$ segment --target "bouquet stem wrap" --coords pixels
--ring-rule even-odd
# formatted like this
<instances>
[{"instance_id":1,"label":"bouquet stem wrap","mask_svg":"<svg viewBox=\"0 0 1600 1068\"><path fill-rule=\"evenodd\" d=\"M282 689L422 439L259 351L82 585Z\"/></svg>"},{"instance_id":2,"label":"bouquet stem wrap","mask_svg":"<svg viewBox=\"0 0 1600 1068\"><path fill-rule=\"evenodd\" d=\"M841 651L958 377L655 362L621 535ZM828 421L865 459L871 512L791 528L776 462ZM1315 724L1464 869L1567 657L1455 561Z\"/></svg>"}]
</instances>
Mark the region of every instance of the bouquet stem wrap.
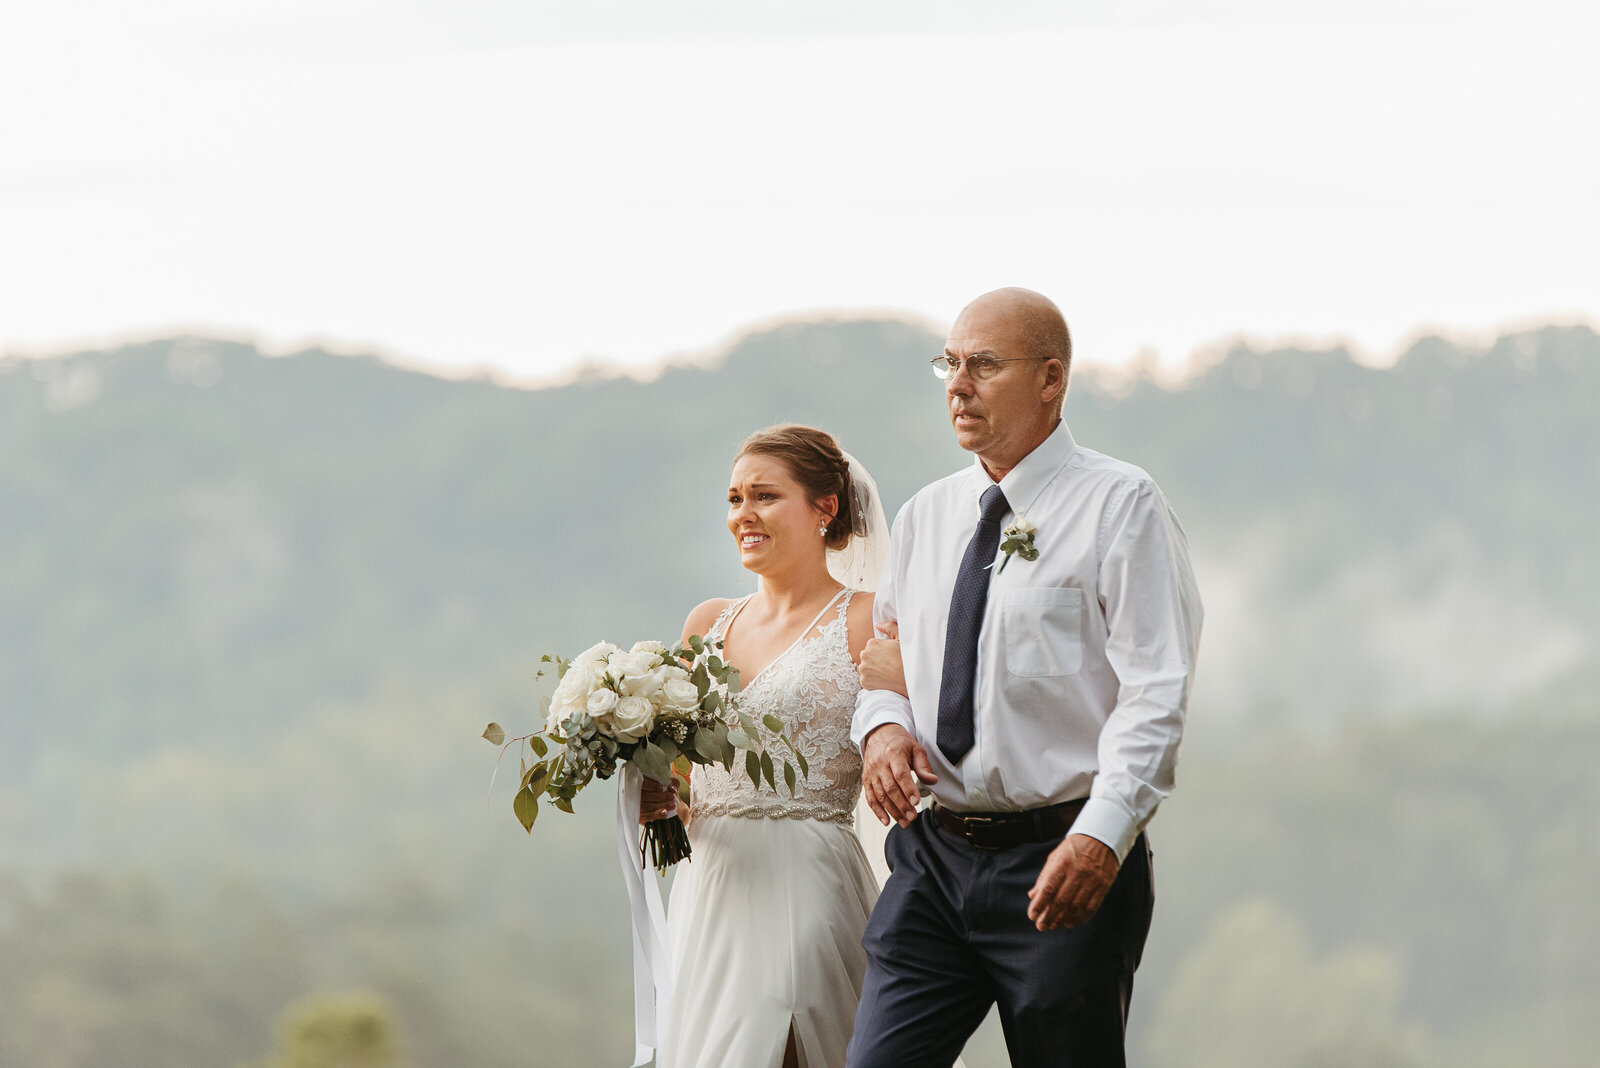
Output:
<instances>
[{"instance_id":1,"label":"bouquet stem wrap","mask_svg":"<svg viewBox=\"0 0 1600 1068\"><path fill-rule=\"evenodd\" d=\"M623 763L618 770L619 779L617 820L619 858L629 898L633 934L635 1018L635 1068L650 1064L659 1041L658 1013L664 1016L672 1000L673 968L662 900L656 878L646 878L641 858L641 831L639 813L643 774L633 763Z\"/></svg>"}]
</instances>

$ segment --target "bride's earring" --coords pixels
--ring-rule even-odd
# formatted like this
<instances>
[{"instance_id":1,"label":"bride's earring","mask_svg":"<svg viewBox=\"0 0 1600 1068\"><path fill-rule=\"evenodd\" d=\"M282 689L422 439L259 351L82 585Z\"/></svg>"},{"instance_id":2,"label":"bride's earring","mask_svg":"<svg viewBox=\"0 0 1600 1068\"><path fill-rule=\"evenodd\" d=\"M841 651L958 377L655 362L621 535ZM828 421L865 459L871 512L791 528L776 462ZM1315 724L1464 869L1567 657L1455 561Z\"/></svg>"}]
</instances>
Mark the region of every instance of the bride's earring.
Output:
<instances>
[{"instance_id":1,"label":"bride's earring","mask_svg":"<svg viewBox=\"0 0 1600 1068\"><path fill-rule=\"evenodd\" d=\"M825 537L827 532L827 526L825 523L819 527L819 535Z\"/></svg>"}]
</instances>

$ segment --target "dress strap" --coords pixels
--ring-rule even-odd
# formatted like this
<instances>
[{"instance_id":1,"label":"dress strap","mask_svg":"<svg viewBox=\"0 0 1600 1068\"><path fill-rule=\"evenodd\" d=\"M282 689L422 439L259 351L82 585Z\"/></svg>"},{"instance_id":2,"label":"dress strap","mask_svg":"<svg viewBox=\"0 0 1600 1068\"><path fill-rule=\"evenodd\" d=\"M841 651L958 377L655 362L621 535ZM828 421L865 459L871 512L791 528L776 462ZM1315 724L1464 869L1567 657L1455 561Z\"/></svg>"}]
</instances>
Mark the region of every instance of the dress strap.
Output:
<instances>
[{"instance_id":1,"label":"dress strap","mask_svg":"<svg viewBox=\"0 0 1600 1068\"><path fill-rule=\"evenodd\" d=\"M705 637L707 641L722 639L733 621L755 595L751 594L732 602L721 611Z\"/></svg>"},{"instance_id":2,"label":"dress strap","mask_svg":"<svg viewBox=\"0 0 1600 1068\"><path fill-rule=\"evenodd\" d=\"M800 641L812 631L834 605L839 602L841 598L845 598L845 606L848 605L849 595L853 592L848 588L843 588L835 594L805 629L800 633ZM845 611L843 606L841 606L841 612Z\"/></svg>"}]
</instances>

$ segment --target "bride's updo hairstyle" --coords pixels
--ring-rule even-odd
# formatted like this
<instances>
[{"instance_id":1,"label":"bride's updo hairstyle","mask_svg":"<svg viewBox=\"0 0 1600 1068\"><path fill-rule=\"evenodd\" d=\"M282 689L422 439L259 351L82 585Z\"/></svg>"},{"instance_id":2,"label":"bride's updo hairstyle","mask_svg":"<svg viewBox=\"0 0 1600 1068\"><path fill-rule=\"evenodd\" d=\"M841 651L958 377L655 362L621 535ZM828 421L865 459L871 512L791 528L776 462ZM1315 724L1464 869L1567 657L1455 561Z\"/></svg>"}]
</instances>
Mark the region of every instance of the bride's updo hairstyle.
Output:
<instances>
[{"instance_id":1,"label":"bride's updo hairstyle","mask_svg":"<svg viewBox=\"0 0 1600 1068\"><path fill-rule=\"evenodd\" d=\"M823 541L825 548L832 550L844 549L854 534L865 532L865 517L860 515L851 483L849 465L835 439L823 430L796 424L784 424L755 432L743 443L734 461L746 455L768 456L781 462L814 503L829 495L836 495L839 510L830 523Z\"/></svg>"}]
</instances>

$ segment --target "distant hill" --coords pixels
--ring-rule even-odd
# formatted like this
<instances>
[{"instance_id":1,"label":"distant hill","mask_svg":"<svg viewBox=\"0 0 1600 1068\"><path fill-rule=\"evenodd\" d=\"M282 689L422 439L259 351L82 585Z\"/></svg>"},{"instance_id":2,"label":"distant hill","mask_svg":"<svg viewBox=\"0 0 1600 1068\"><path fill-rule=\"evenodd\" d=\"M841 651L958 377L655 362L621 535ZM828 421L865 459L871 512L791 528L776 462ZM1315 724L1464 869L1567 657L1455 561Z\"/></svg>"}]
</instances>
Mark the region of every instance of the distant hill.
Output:
<instances>
[{"instance_id":1,"label":"distant hill","mask_svg":"<svg viewBox=\"0 0 1600 1068\"><path fill-rule=\"evenodd\" d=\"M748 431L784 419L827 426L876 473L892 512L917 486L965 462L945 426L940 388L925 364L941 340L898 321L797 323L745 338L718 368L676 367L652 382L600 379L540 392L437 379L369 360L314 352L269 359L240 344L185 338L49 360L0 362L0 640L0 703L9 725L1 768L24 776L58 723L73 723L90 752L136 752L173 736L262 737L326 698L357 698L395 669L433 680L473 677L529 649L583 643L602 633L667 633L701 596L750 587L723 539L721 481L736 445ZM1066 414L1079 442L1141 464L1160 481L1189 530L1209 608L1199 702L1222 711L1285 706L1322 714L1350 706L1404 708L1459 701L1491 707L1594 665L1600 632L1600 586L1591 551L1600 541L1600 338L1584 327L1506 336L1485 353L1429 338L1386 371L1357 366L1344 351L1235 351L1202 375L1171 389L1142 380L1116 390L1086 373L1076 378Z\"/></svg>"}]
</instances>

